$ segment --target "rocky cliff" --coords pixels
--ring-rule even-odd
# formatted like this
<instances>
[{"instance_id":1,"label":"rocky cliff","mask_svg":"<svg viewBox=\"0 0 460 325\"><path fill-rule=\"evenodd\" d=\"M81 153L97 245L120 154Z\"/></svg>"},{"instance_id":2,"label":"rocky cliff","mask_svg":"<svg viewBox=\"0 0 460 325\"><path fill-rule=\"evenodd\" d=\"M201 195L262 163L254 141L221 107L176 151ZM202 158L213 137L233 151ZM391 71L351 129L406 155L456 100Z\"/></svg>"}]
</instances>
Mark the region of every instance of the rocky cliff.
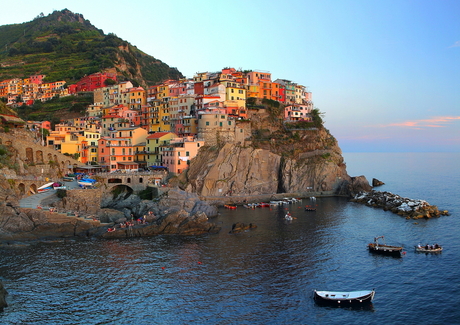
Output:
<instances>
[{"instance_id":1,"label":"rocky cliff","mask_svg":"<svg viewBox=\"0 0 460 325\"><path fill-rule=\"evenodd\" d=\"M291 138L273 139L258 142L250 141L243 143L227 143L220 147L215 146L202 148L197 157L193 159L187 173L181 176L182 187L188 191L196 193L202 197L217 197L227 196L248 198L265 194L288 193L300 196L308 196L324 194L350 196L363 191L368 191L372 188L364 177L355 178L348 175L346 169L341 150L335 140L326 129L321 127L313 130L297 131ZM273 136L277 131L270 131Z\"/></svg>"}]
</instances>

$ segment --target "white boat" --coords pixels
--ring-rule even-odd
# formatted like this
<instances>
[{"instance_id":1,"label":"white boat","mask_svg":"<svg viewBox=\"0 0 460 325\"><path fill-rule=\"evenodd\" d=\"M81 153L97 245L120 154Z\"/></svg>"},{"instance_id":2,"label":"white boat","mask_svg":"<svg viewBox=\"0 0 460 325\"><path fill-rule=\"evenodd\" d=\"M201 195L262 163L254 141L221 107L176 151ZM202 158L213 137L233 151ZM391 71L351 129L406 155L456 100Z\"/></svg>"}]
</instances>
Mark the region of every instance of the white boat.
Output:
<instances>
[{"instance_id":1,"label":"white boat","mask_svg":"<svg viewBox=\"0 0 460 325\"><path fill-rule=\"evenodd\" d=\"M293 219L292 215L288 212L287 214L286 212L285 219L289 221L290 221L294 220Z\"/></svg>"},{"instance_id":2,"label":"white boat","mask_svg":"<svg viewBox=\"0 0 460 325\"><path fill-rule=\"evenodd\" d=\"M336 291L320 291L314 290L314 298L317 303L320 304L339 306L343 306L358 305L367 304L371 303L373 299L375 294L375 290L353 291L346 292Z\"/></svg>"},{"instance_id":3,"label":"white boat","mask_svg":"<svg viewBox=\"0 0 460 325\"><path fill-rule=\"evenodd\" d=\"M40 193L48 191L54 188L53 187L54 182L49 182L51 183L48 183L38 188L37 191Z\"/></svg>"},{"instance_id":4,"label":"white boat","mask_svg":"<svg viewBox=\"0 0 460 325\"><path fill-rule=\"evenodd\" d=\"M77 181L78 185L82 186L83 187L91 187L95 185L95 183L94 182L82 181Z\"/></svg>"}]
</instances>

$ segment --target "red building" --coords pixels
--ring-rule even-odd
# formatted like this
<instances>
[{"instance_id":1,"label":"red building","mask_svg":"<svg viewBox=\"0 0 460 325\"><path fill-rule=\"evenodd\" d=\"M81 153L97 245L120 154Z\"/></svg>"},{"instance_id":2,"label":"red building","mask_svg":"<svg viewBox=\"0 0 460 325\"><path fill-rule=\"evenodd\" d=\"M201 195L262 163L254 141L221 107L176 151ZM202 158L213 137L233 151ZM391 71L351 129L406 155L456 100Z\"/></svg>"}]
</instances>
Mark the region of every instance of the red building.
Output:
<instances>
[{"instance_id":1,"label":"red building","mask_svg":"<svg viewBox=\"0 0 460 325\"><path fill-rule=\"evenodd\" d=\"M105 82L108 78L116 82L117 82L116 74L108 73L95 73L84 77L74 85L68 87L69 89L69 93L74 93L82 91L92 91L98 88L105 87L107 86Z\"/></svg>"}]
</instances>

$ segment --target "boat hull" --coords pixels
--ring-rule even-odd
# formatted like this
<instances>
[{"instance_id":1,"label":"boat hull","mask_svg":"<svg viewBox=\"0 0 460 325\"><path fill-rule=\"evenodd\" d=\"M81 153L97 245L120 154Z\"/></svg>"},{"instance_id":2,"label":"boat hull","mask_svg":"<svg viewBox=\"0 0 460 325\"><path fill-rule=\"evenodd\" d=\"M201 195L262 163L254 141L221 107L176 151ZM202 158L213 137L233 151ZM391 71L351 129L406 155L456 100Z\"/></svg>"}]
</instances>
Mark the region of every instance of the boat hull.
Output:
<instances>
[{"instance_id":1,"label":"boat hull","mask_svg":"<svg viewBox=\"0 0 460 325\"><path fill-rule=\"evenodd\" d=\"M375 243L371 243L367 245L370 252L376 254L392 256L397 257L401 257L403 247L386 245L376 245Z\"/></svg>"},{"instance_id":2,"label":"boat hull","mask_svg":"<svg viewBox=\"0 0 460 325\"><path fill-rule=\"evenodd\" d=\"M314 290L314 299L316 303L320 305L335 306L339 307L342 306L355 306L366 305L371 304L375 294L375 290L363 291L344 292L324 291L320 291Z\"/></svg>"}]
</instances>

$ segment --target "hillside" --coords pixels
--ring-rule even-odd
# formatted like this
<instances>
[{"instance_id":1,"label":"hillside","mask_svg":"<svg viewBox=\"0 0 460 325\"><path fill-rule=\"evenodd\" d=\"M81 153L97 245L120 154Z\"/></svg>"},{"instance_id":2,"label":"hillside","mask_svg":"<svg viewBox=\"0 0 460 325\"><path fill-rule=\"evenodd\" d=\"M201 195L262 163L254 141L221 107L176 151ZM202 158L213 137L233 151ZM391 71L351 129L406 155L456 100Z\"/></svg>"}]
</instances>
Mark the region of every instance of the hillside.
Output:
<instances>
[{"instance_id":1,"label":"hillside","mask_svg":"<svg viewBox=\"0 0 460 325\"><path fill-rule=\"evenodd\" d=\"M33 20L25 23L0 26L0 80L15 78L26 78L34 74L46 74L46 82L65 80L69 84L74 83L84 76L101 71L116 71L121 80L130 80L143 86L151 85L166 79L177 79L183 77L178 70L143 52L128 42L112 34L105 35L103 31L94 26L80 14L65 9L61 11L55 11L47 16L40 15Z\"/></svg>"},{"instance_id":2,"label":"hillside","mask_svg":"<svg viewBox=\"0 0 460 325\"><path fill-rule=\"evenodd\" d=\"M17 116L18 114L13 110L7 106L1 100L0 103L0 114L8 115L12 115Z\"/></svg>"}]
</instances>

